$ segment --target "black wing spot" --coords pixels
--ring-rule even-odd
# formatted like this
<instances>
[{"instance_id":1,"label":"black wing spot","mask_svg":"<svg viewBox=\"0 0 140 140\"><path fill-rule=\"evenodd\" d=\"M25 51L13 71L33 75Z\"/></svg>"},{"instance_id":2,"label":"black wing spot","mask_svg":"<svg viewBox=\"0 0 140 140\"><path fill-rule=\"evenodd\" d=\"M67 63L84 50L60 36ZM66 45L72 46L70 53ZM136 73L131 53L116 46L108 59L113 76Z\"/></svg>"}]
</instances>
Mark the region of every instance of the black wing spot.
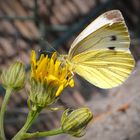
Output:
<instances>
[{"instance_id":1,"label":"black wing spot","mask_svg":"<svg viewBox=\"0 0 140 140\"><path fill-rule=\"evenodd\" d=\"M117 39L118 38L114 35L111 36L111 41L116 41Z\"/></svg>"},{"instance_id":2,"label":"black wing spot","mask_svg":"<svg viewBox=\"0 0 140 140\"><path fill-rule=\"evenodd\" d=\"M109 50L115 50L115 47L108 47Z\"/></svg>"}]
</instances>

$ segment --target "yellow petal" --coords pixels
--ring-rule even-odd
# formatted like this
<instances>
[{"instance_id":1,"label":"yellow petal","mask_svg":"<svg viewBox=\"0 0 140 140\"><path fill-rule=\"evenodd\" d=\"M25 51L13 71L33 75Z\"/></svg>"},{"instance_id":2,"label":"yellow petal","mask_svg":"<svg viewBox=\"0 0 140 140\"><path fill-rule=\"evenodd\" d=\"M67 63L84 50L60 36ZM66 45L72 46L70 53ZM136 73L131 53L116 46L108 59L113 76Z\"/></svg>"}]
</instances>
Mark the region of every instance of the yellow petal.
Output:
<instances>
[{"instance_id":1,"label":"yellow petal","mask_svg":"<svg viewBox=\"0 0 140 140\"><path fill-rule=\"evenodd\" d=\"M47 58L44 58L40 63L40 65L38 65L37 72L38 73L42 72L44 74L46 70L46 66Z\"/></svg>"},{"instance_id":2,"label":"yellow petal","mask_svg":"<svg viewBox=\"0 0 140 140\"><path fill-rule=\"evenodd\" d=\"M61 85L60 86L58 89L56 93L56 97L60 95L60 94L64 88L63 84Z\"/></svg>"},{"instance_id":3,"label":"yellow petal","mask_svg":"<svg viewBox=\"0 0 140 140\"><path fill-rule=\"evenodd\" d=\"M53 74L54 72L54 61L52 57L50 60L49 73L49 74Z\"/></svg>"},{"instance_id":4,"label":"yellow petal","mask_svg":"<svg viewBox=\"0 0 140 140\"><path fill-rule=\"evenodd\" d=\"M44 58L46 58L47 60L48 56L45 57L43 53L42 55L41 53L41 55L38 62L37 61L37 65L41 65L40 64Z\"/></svg>"},{"instance_id":5,"label":"yellow petal","mask_svg":"<svg viewBox=\"0 0 140 140\"><path fill-rule=\"evenodd\" d=\"M55 68L54 75L57 76L58 76L60 64L61 64L61 61L57 60L55 64Z\"/></svg>"},{"instance_id":6,"label":"yellow petal","mask_svg":"<svg viewBox=\"0 0 140 140\"><path fill-rule=\"evenodd\" d=\"M69 82L69 85L72 87L74 87L74 80L72 78Z\"/></svg>"},{"instance_id":7,"label":"yellow petal","mask_svg":"<svg viewBox=\"0 0 140 140\"><path fill-rule=\"evenodd\" d=\"M55 61L57 57L57 56L56 52L54 52L51 57L51 59L53 59Z\"/></svg>"},{"instance_id":8,"label":"yellow petal","mask_svg":"<svg viewBox=\"0 0 140 140\"><path fill-rule=\"evenodd\" d=\"M35 51L32 51L31 54L31 64L32 62L35 66L36 64L36 56Z\"/></svg>"},{"instance_id":9,"label":"yellow petal","mask_svg":"<svg viewBox=\"0 0 140 140\"><path fill-rule=\"evenodd\" d=\"M54 75L49 75L47 78L46 76L48 83L56 81L57 82L58 81L57 77L53 76ZM54 84L56 85L55 82Z\"/></svg>"}]
</instances>

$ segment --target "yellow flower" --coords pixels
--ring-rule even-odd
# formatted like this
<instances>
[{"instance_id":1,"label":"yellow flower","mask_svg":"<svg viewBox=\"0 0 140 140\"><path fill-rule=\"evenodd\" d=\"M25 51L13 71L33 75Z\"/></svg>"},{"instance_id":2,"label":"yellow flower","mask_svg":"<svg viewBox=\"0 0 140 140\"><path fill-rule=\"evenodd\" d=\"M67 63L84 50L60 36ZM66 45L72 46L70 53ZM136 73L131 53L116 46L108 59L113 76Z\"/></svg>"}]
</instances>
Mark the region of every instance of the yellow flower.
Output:
<instances>
[{"instance_id":1,"label":"yellow flower","mask_svg":"<svg viewBox=\"0 0 140 140\"><path fill-rule=\"evenodd\" d=\"M61 60L58 59L56 52L53 53L50 59L47 54L46 56L43 54L41 55L38 61L36 61L36 56L35 51L32 51L31 62L31 77L37 82L39 82L49 85L49 87L56 87L57 89L55 95L56 97L59 96L63 89L68 86L68 85L72 87L74 86L74 82L72 73L69 71L68 66L68 65Z\"/></svg>"}]
</instances>

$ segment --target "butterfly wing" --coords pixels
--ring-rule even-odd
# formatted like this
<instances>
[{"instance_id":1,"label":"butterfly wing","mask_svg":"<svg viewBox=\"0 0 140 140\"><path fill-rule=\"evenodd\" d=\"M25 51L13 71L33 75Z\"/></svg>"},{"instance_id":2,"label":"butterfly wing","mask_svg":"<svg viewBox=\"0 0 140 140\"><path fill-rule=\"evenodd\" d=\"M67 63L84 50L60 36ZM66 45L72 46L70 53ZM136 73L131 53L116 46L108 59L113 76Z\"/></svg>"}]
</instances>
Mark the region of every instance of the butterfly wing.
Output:
<instances>
[{"instance_id":1,"label":"butterfly wing","mask_svg":"<svg viewBox=\"0 0 140 140\"><path fill-rule=\"evenodd\" d=\"M77 64L74 65L74 71L88 81L93 84L99 87L104 88L111 88L116 86L122 83L128 76L131 72L134 66L134 61L129 51L119 51L109 50L111 51L105 50L100 50L96 51L91 51L83 54L77 55L74 57L72 61L73 61Z\"/></svg>"},{"instance_id":2,"label":"butterfly wing","mask_svg":"<svg viewBox=\"0 0 140 140\"><path fill-rule=\"evenodd\" d=\"M129 37L128 30L124 21L124 19L122 16L121 12L117 10L113 10L108 12L107 12L98 17L98 18L85 28L74 41L72 44L68 55L70 60L71 59L76 55L83 52L95 49L108 49L108 47L113 47L115 44L116 49L128 49L129 45L130 45L130 41Z\"/></svg>"},{"instance_id":3,"label":"butterfly wing","mask_svg":"<svg viewBox=\"0 0 140 140\"><path fill-rule=\"evenodd\" d=\"M76 39L73 43L70 50L68 55L68 59L73 66L74 71L88 81L93 84L99 87L104 88L109 88L114 87L122 83L128 76L131 72L134 66L134 60L129 51L130 40L128 30L125 23L121 13L117 10L113 10L103 14L100 16L87 27Z\"/></svg>"}]
</instances>

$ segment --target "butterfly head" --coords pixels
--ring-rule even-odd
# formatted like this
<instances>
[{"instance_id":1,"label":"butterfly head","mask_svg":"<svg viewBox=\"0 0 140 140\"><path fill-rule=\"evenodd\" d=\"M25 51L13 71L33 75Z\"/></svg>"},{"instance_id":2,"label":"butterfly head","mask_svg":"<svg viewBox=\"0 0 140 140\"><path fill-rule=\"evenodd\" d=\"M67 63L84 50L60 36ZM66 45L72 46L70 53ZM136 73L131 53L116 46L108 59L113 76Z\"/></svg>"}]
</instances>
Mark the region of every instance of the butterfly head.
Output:
<instances>
[{"instance_id":1,"label":"butterfly head","mask_svg":"<svg viewBox=\"0 0 140 140\"><path fill-rule=\"evenodd\" d=\"M61 55L57 58L63 63L61 63L61 67L66 66L68 71L72 73L74 72L74 64L72 63L71 62L68 58L68 55Z\"/></svg>"}]
</instances>

